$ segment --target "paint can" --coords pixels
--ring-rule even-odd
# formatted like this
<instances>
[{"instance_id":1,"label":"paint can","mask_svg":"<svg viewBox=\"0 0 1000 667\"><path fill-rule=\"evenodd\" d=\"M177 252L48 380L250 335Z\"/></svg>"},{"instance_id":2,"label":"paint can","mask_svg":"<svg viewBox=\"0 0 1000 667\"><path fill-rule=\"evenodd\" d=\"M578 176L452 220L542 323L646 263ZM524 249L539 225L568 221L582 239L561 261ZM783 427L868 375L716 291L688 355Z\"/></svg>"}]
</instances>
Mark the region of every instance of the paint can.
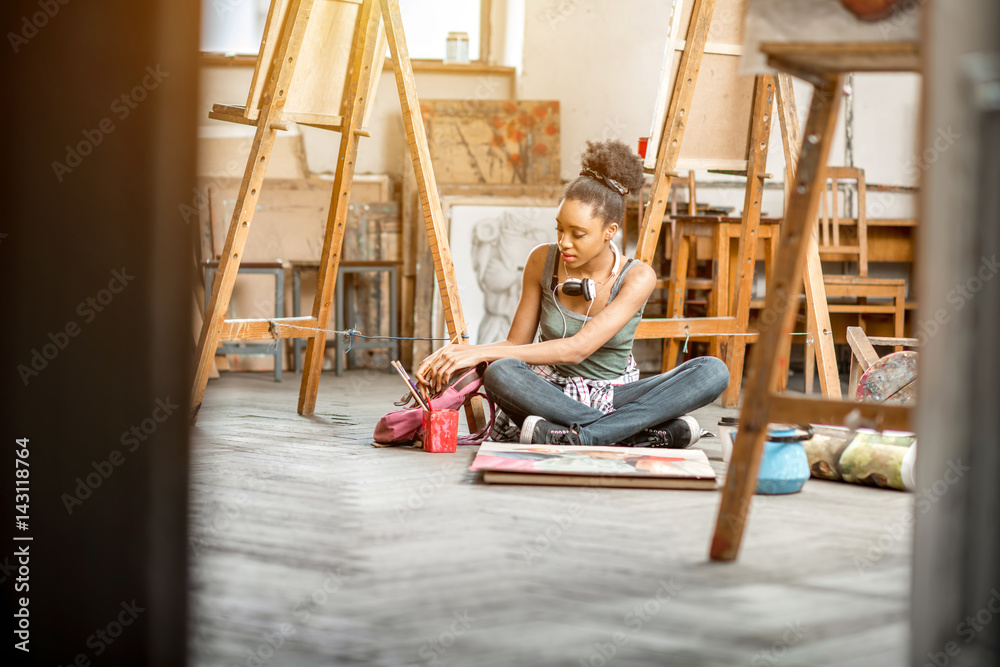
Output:
<instances>
[{"instance_id":1,"label":"paint can","mask_svg":"<svg viewBox=\"0 0 1000 667\"><path fill-rule=\"evenodd\" d=\"M756 490L756 494L767 495L789 494L800 492L811 473L807 456L802 442L813 437L814 432L811 426L797 426L785 424L771 424L768 429L761 456Z\"/></svg>"},{"instance_id":2,"label":"paint can","mask_svg":"<svg viewBox=\"0 0 1000 667\"><path fill-rule=\"evenodd\" d=\"M459 414L457 410L444 409L440 410L423 410L423 448L427 451L437 453L448 453L457 451L457 443Z\"/></svg>"}]
</instances>

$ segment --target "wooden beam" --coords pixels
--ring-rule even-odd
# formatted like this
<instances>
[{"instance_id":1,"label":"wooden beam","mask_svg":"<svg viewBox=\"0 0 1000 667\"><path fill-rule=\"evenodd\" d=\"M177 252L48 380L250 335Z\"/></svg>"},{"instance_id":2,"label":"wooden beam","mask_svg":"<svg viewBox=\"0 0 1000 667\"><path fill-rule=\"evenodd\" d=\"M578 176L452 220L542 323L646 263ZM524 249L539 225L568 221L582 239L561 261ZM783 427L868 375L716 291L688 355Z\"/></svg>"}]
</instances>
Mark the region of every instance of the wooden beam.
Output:
<instances>
[{"instance_id":1,"label":"wooden beam","mask_svg":"<svg viewBox=\"0 0 1000 667\"><path fill-rule=\"evenodd\" d=\"M691 337L730 334L735 331L736 321L734 317L699 317L697 318L645 318L640 321L637 327L635 338L639 339L684 338L688 333Z\"/></svg>"},{"instance_id":2,"label":"wooden beam","mask_svg":"<svg viewBox=\"0 0 1000 667\"><path fill-rule=\"evenodd\" d=\"M346 226L351 191L357 158L359 139L354 131L361 125L370 96L371 70L374 60L376 43L380 25L380 15L372 0L361 5L351 58L350 77L345 98L346 114L343 123L343 136L341 140L318 277L317 290L312 313L319 329L307 342L297 412L304 415L314 413L327 336L323 329L327 329L333 304L340 257Z\"/></svg>"},{"instance_id":3,"label":"wooden beam","mask_svg":"<svg viewBox=\"0 0 1000 667\"><path fill-rule=\"evenodd\" d=\"M798 397L779 395L771 395L770 400L770 410L767 418L772 422L803 424L810 423L828 425L839 425L857 428L865 427L880 430L894 430L911 431L913 427L913 410L907 406L833 400L821 398Z\"/></svg>"},{"instance_id":4,"label":"wooden beam","mask_svg":"<svg viewBox=\"0 0 1000 667\"><path fill-rule=\"evenodd\" d=\"M680 151L688 115L693 97L715 6L715 0L694 0L686 41L688 47L682 53L657 154L655 176L649 204L646 208L635 251L637 259L651 265L660 232L673 177Z\"/></svg>"},{"instance_id":5,"label":"wooden beam","mask_svg":"<svg viewBox=\"0 0 1000 667\"><path fill-rule=\"evenodd\" d=\"M220 330L219 342L228 341L278 339L291 338L306 338L314 336L317 325L316 318L308 316L291 317L264 319L237 319L225 320Z\"/></svg>"},{"instance_id":6,"label":"wooden beam","mask_svg":"<svg viewBox=\"0 0 1000 667\"><path fill-rule=\"evenodd\" d=\"M803 276L806 298L807 320L812 327L809 331L812 336L813 345L806 345L806 355L814 354L818 363L821 393L824 397L838 399L842 396L833 337L824 333L832 329L817 237L817 221L812 221L807 243L806 266ZM790 200L789 189L796 180L795 172L802 144L799 122L791 76L786 73L779 73L777 77L779 121L783 137L783 146L785 161L786 202ZM792 340L789 336L782 344L780 358L789 359ZM809 389L812 387L812 360L807 365Z\"/></svg>"},{"instance_id":7,"label":"wooden beam","mask_svg":"<svg viewBox=\"0 0 1000 667\"><path fill-rule=\"evenodd\" d=\"M761 214L761 203L764 187L764 179L760 177L766 171L772 114L776 91L775 78L768 75L756 76L749 139L748 165L741 231L738 248L737 280L733 295L733 303L730 310L736 321L735 332L746 332L748 328L751 294L757 254L757 240ZM727 341L726 362L730 372L730 382L722 398L723 407L733 408L739 404L747 339L741 336L734 336ZM787 372L787 357L772 359Z\"/></svg>"},{"instance_id":8,"label":"wooden beam","mask_svg":"<svg viewBox=\"0 0 1000 667\"><path fill-rule=\"evenodd\" d=\"M787 72L809 74L813 77L826 73L847 72L917 72L921 69L919 45L918 41L892 42L762 42L759 49L768 56L768 65Z\"/></svg>"},{"instance_id":9,"label":"wooden beam","mask_svg":"<svg viewBox=\"0 0 1000 667\"><path fill-rule=\"evenodd\" d=\"M433 260L449 338L459 343L467 342L467 326L462 312L456 276L448 241L447 229L444 220L414 79L404 35L398 0L379 0L386 27L386 36L395 66L394 70L405 130L430 249ZM472 428L478 428L486 423L481 400L476 399L466 406L467 417Z\"/></svg>"},{"instance_id":10,"label":"wooden beam","mask_svg":"<svg viewBox=\"0 0 1000 667\"><path fill-rule=\"evenodd\" d=\"M817 101L810 112L795 180L792 186L778 252L779 260L773 270L774 285L768 290L763 316L777 319L763 333L751 356L751 370L740 415L740 427L729 468L710 553L712 560L734 560L738 554L752 497L755 491L760 460L775 389L778 381L778 367L772 362L780 352L782 339L792 332L797 315L799 295L808 247L808 236L816 217L822 180L819 173L827 162L837 122L844 80L843 75L825 75L823 86L815 91L814 97Z\"/></svg>"}]
</instances>

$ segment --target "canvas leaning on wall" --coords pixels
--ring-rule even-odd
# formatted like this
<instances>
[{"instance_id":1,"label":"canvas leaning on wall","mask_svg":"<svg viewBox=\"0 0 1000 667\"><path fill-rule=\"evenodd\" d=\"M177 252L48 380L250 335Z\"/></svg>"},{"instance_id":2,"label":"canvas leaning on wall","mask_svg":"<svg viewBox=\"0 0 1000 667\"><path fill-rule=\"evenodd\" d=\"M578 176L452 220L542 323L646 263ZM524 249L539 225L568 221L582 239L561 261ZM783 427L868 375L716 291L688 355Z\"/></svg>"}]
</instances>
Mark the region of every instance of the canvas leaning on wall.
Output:
<instances>
[{"instance_id":1,"label":"canvas leaning on wall","mask_svg":"<svg viewBox=\"0 0 1000 667\"><path fill-rule=\"evenodd\" d=\"M554 241L558 201L551 199L525 198L499 199L484 197L479 199L467 198L445 202L450 222L449 237L461 302L471 341L474 345L494 342L506 338L521 295L522 275L526 260L534 247Z\"/></svg>"}]
</instances>

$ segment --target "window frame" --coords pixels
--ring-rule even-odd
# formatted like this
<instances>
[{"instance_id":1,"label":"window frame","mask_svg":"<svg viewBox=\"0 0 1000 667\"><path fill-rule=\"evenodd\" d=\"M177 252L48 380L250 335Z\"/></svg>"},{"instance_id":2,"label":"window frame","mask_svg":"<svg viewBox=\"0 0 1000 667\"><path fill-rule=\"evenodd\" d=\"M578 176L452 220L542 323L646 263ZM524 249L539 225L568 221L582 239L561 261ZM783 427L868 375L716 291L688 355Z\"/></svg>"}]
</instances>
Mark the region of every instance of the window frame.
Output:
<instances>
[{"instance_id":1,"label":"window frame","mask_svg":"<svg viewBox=\"0 0 1000 667\"><path fill-rule=\"evenodd\" d=\"M443 59L410 59L415 69L426 69L441 70L443 64L445 69L457 69L490 66L490 48L492 0L480 0L480 22L479 51L478 58L466 64L450 63L445 65ZM202 64L216 66L255 66L259 53L232 53L221 51L200 51ZM387 57L387 66L391 61L391 57Z\"/></svg>"}]
</instances>

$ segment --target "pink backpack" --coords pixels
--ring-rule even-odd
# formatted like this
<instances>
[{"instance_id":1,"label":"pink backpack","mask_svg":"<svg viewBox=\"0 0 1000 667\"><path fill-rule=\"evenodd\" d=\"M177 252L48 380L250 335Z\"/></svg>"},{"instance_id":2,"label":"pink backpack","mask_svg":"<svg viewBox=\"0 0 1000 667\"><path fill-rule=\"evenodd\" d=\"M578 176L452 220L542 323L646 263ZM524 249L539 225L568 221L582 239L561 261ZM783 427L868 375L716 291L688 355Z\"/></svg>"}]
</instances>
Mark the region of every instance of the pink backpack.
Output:
<instances>
[{"instance_id":1,"label":"pink backpack","mask_svg":"<svg viewBox=\"0 0 1000 667\"><path fill-rule=\"evenodd\" d=\"M490 406L490 420L478 433L458 437L458 445L479 445L490 435L495 419L495 408L493 402L480 390L482 386L482 378L487 366L485 361L458 376L449 386L428 402L433 409L458 409L473 395L481 396ZM383 416L376 425L374 436L376 442L385 444L408 443L420 438L422 434L423 422L423 409L418 406L393 411Z\"/></svg>"}]
</instances>

